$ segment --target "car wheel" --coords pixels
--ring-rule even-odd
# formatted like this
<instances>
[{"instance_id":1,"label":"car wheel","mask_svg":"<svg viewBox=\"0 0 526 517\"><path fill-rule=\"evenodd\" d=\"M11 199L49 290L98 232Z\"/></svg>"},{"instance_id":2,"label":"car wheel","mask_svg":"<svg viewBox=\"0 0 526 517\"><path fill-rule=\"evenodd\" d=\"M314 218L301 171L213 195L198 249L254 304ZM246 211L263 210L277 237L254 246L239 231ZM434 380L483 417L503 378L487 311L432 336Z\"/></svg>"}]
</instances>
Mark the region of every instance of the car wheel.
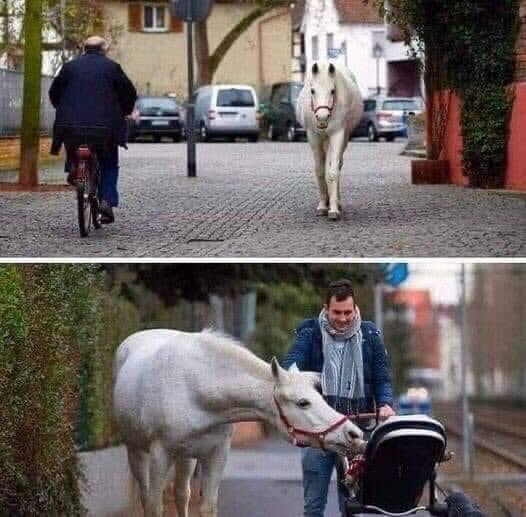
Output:
<instances>
[{"instance_id":1,"label":"car wheel","mask_svg":"<svg viewBox=\"0 0 526 517\"><path fill-rule=\"evenodd\" d=\"M201 122L199 130L199 137L201 142L205 142L209 141L210 138L206 126L203 122Z\"/></svg>"},{"instance_id":2,"label":"car wheel","mask_svg":"<svg viewBox=\"0 0 526 517\"><path fill-rule=\"evenodd\" d=\"M258 141L259 137L259 135L254 135L249 137L249 142L256 143Z\"/></svg>"},{"instance_id":3,"label":"car wheel","mask_svg":"<svg viewBox=\"0 0 526 517\"><path fill-rule=\"evenodd\" d=\"M272 141L276 141L278 136L272 123L270 123L268 127L268 133L267 131L268 140Z\"/></svg>"},{"instance_id":4,"label":"car wheel","mask_svg":"<svg viewBox=\"0 0 526 517\"><path fill-rule=\"evenodd\" d=\"M172 140L173 138L173 142L177 143L181 142L182 138L182 135L178 134L174 135L173 134Z\"/></svg>"},{"instance_id":5,"label":"car wheel","mask_svg":"<svg viewBox=\"0 0 526 517\"><path fill-rule=\"evenodd\" d=\"M286 135L288 143L289 142L295 142L297 139L296 130L293 124L289 123L287 126L287 130Z\"/></svg>"},{"instance_id":6,"label":"car wheel","mask_svg":"<svg viewBox=\"0 0 526 517\"><path fill-rule=\"evenodd\" d=\"M160 143L161 141L161 135L154 135L154 142L156 143Z\"/></svg>"},{"instance_id":7,"label":"car wheel","mask_svg":"<svg viewBox=\"0 0 526 517\"><path fill-rule=\"evenodd\" d=\"M377 142L379 141L379 137L375 128L373 124L369 124L368 127L368 138L369 142Z\"/></svg>"},{"instance_id":8,"label":"car wheel","mask_svg":"<svg viewBox=\"0 0 526 517\"><path fill-rule=\"evenodd\" d=\"M389 142L393 142L395 141L395 137L394 135L390 135L386 137L386 141Z\"/></svg>"}]
</instances>

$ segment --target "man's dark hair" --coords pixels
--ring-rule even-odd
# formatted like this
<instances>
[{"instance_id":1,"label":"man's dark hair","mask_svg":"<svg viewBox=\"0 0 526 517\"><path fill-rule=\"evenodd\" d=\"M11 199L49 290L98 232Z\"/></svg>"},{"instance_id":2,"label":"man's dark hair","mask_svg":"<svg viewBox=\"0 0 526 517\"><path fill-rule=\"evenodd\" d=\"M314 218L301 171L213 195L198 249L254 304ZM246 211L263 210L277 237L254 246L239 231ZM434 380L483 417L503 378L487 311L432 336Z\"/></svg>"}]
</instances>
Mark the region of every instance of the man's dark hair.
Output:
<instances>
[{"instance_id":1,"label":"man's dark hair","mask_svg":"<svg viewBox=\"0 0 526 517\"><path fill-rule=\"evenodd\" d=\"M327 289L326 298L325 302L328 307L333 296L337 301L343 301L352 296L354 302L355 295L354 290L350 281L346 279L340 279L330 283Z\"/></svg>"}]
</instances>

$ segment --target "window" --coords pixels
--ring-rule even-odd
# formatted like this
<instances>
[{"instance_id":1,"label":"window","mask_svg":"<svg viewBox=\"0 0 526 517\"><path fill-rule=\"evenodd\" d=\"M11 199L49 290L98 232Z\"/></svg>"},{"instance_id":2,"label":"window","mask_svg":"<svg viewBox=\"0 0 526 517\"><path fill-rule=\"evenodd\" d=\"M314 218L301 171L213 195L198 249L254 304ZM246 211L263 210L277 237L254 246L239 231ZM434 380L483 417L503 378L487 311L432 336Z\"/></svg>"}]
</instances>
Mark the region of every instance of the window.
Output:
<instances>
[{"instance_id":1,"label":"window","mask_svg":"<svg viewBox=\"0 0 526 517\"><path fill-rule=\"evenodd\" d=\"M375 54L375 48L377 48L381 51L381 55L378 57L383 57L385 49L385 31L383 30L377 31L379 30L375 30L371 32L372 38L372 48L371 46L372 57L376 57Z\"/></svg>"},{"instance_id":2,"label":"window","mask_svg":"<svg viewBox=\"0 0 526 517\"><path fill-rule=\"evenodd\" d=\"M311 42L312 40L312 59L314 60L318 60L319 58L318 38L318 36L313 36Z\"/></svg>"},{"instance_id":3,"label":"window","mask_svg":"<svg viewBox=\"0 0 526 517\"><path fill-rule=\"evenodd\" d=\"M251 90L246 90L236 89L232 88L232 89L219 90L216 105L219 107L251 107L255 106L254 99Z\"/></svg>"},{"instance_id":4,"label":"window","mask_svg":"<svg viewBox=\"0 0 526 517\"><path fill-rule=\"evenodd\" d=\"M143 13L143 27L145 31L158 32L163 32L168 30L167 19L166 6L162 5L145 5Z\"/></svg>"},{"instance_id":5,"label":"window","mask_svg":"<svg viewBox=\"0 0 526 517\"><path fill-rule=\"evenodd\" d=\"M364 111L368 112L370 111L374 111L376 108L376 101L374 100L365 100L364 103Z\"/></svg>"},{"instance_id":6,"label":"window","mask_svg":"<svg viewBox=\"0 0 526 517\"><path fill-rule=\"evenodd\" d=\"M334 34L329 32L326 36L327 50L327 58L333 58L337 57L334 53Z\"/></svg>"}]
</instances>

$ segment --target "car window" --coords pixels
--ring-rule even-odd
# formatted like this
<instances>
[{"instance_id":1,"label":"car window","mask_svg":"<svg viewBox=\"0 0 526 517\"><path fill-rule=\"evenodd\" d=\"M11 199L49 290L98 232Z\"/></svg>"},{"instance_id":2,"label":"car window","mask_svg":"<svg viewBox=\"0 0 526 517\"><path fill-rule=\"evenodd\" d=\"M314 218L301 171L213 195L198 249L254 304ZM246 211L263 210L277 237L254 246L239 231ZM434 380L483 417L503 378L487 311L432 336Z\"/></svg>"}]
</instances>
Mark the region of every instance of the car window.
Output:
<instances>
[{"instance_id":1,"label":"car window","mask_svg":"<svg viewBox=\"0 0 526 517\"><path fill-rule=\"evenodd\" d=\"M254 107L255 103L253 95L251 91L246 89L237 89L234 88L230 89L223 89L219 90L217 98L217 107Z\"/></svg>"},{"instance_id":2,"label":"car window","mask_svg":"<svg viewBox=\"0 0 526 517\"><path fill-rule=\"evenodd\" d=\"M177 103L171 98L145 98L140 100L139 107L140 111L145 112L149 112L162 111L166 113L171 112L176 112L178 107Z\"/></svg>"},{"instance_id":3,"label":"car window","mask_svg":"<svg viewBox=\"0 0 526 517\"><path fill-rule=\"evenodd\" d=\"M412 100L386 100L383 104L383 109L386 110L400 111L415 110L419 109L416 102Z\"/></svg>"},{"instance_id":4,"label":"car window","mask_svg":"<svg viewBox=\"0 0 526 517\"><path fill-rule=\"evenodd\" d=\"M291 99L292 103L296 103L298 97L303 85L301 84L292 84L291 87Z\"/></svg>"},{"instance_id":5,"label":"car window","mask_svg":"<svg viewBox=\"0 0 526 517\"><path fill-rule=\"evenodd\" d=\"M373 111L376 107L376 101L374 100L365 100L364 103L364 111Z\"/></svg>"},{"instance_id":6,"label":"car window","mask_svg":"<svg viewBox=\"0 0 526 517\"><path fill-rule=\"evenodd\" d=\"M273 89L271 101L271 104L276 105L278 105L281 94L281 85L276 85Z\"/></svg>"}]
</instances>

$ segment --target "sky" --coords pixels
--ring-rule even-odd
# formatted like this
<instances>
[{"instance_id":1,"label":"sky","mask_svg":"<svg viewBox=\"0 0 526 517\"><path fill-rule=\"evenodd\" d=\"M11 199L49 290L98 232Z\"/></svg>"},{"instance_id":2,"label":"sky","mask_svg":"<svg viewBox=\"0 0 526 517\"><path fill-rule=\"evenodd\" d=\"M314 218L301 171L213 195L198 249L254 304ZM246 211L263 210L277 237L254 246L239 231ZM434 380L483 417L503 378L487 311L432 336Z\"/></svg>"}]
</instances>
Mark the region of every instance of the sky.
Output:
<instances>
[{"instance_id":1,"label":"sky","mask_svg":"<svg viewBox=\"0 0 526 517\"><path fill-rule=\"evenodd\" d=\"M433 303L438 304L454 304L458 303L460 291L460 278L461 264L449 262L433 262L429 263L409 263L409 275L407 280L400 286L404 288L426 288L430 290Z\"/></svg>"}]
</instances>

